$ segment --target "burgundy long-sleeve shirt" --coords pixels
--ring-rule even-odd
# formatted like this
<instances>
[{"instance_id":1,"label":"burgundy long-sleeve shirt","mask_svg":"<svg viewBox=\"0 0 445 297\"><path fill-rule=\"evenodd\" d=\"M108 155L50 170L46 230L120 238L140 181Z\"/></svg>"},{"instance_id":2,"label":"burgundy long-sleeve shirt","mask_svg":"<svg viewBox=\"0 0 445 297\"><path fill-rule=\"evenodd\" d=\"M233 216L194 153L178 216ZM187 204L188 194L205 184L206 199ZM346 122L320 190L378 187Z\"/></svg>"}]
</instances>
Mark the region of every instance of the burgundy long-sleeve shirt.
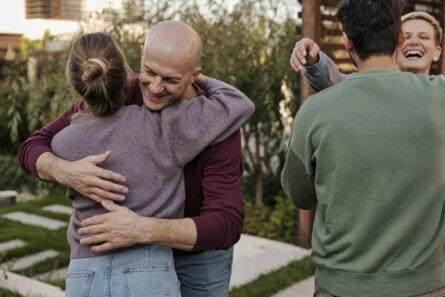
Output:
<instances>
[{"instance_id":1,"label":"burgundy long-sleeve shirt","mask_svg":"<svg viewBox=\"0 0 445 297\"><path fill-rule=\"evenodd\" d=\"M209 249L228 249L238 241L242 231L243 220L245 215L242 188L243 164L241 149L241 137L239 130L222 142L208 147L184 168L184 174L186 190L185 216L190 218L195 222L197 230L197 241L192 250L196 252ZM19 163L23 169L37 177L36 161L43 152L51 152L51 141L55 134L70 124L71 117L78 109L82 101L77 101L71 108L56 119L41 129L34 132L19 148L18 157ZM142 96L137 79L129 87L129 98L128 105L132 104L143 105Z\"/></svg>"}]
</instances>

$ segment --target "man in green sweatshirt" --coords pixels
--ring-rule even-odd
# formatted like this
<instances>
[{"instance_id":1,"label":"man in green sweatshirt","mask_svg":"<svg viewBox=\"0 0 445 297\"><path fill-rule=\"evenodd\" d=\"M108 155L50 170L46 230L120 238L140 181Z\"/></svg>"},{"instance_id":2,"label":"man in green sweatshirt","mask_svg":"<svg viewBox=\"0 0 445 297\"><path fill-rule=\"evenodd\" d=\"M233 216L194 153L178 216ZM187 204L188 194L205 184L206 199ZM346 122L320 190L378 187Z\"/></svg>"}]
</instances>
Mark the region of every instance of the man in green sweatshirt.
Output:
<instances>
[{"instance_id":1,"label":"man in green sweatshirt","mask_svg":"<svg viewBox=\"0 0 445 297\"><path fill-rule=\"evenodd\" d=\"M402 8L399 0L346 0L340 4L337 15L343 27L346 49L357 66L358 72L342 82L311 97L302 105L295 118L289 150L281 181L285 192L297 207L307 210L317 206L312 237L312 257L317 266L315 296L372 297L445 296L445 82L439 78L429 80L426 76L398 72L396 64L396 49L404 40L400 33Z\"/></svg>"}]
</instances>

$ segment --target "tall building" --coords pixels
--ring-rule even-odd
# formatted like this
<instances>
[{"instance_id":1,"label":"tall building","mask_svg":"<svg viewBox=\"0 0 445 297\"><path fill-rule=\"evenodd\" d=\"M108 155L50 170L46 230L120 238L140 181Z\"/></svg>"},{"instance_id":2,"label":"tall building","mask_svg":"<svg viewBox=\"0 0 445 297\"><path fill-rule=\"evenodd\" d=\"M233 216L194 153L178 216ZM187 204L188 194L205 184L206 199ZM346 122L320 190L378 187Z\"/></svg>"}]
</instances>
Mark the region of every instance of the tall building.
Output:
<instances>
[{"instance_id":1,"label":"tall building","mask_svg":"<svg viewBox=\"0 0 445 297\"><path fill-rule=\"evenodd\" d=\"M26 19L33 19L37 18L42 19L50 19L73 20L81 20L84 14L85 10L85 0L25 0Z\"/></svg>"}]
</instances>

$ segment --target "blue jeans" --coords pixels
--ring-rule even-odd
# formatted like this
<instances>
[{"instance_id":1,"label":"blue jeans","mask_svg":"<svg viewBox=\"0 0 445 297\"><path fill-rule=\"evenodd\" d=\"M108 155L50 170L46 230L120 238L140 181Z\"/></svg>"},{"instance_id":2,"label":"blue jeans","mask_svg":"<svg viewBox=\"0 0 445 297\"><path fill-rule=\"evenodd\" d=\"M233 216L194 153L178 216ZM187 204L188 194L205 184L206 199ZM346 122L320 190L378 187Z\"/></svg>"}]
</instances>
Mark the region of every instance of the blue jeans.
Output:
<instances>
[{"instance_id":1,"label":"blue jeans","mask_svg":"<svg viewBox=\"0 0 445 297\"><path fill-rule=\"evenodd\" d=\"M66 283L66 297L137 297L144 296L157 297L164 296L179 297L181 296L177 277L174 268L172 249L155 245L145 245L132 249L102 256L85 258L71 259L68 269Z\"/></svg>"},{"instance_id":2,"label":"blue jeans","mask_svg":"<svg viewBox=\"0 0 445 297\"><path fill-rule=\"evenodd\" d=\"M224 297L228 296L231 273L232 269L233 247L227 250L210 250L194 254L184 254L176 252L174 254L175 267L180 283L182 297Z\"/></svg>"}]
</instances>

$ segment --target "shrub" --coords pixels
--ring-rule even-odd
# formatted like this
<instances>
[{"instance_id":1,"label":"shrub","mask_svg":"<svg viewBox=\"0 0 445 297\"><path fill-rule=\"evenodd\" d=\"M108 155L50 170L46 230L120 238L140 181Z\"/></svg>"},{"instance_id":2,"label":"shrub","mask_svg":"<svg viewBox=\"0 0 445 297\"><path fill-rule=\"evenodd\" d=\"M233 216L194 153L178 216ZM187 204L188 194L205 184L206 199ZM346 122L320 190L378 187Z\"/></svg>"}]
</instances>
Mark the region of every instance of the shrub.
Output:
<instances>
[{"instance_id":1,"label":"shrub","mask_svg":"<svg viewBox=\"0 0 445 297\"><path fill-rule=\"evenodd\" d=\"M269 207L263 204L255 205L250 202L246 202L246 218L244 222L244 232L248 234L254 235L284 242L293 243L294 239L296 236L296 228L295 226L297 219L294 205L286 198L280 195L275 198L275 207Z\"/></svg>"},{"instance_id":2,"label":"shrub","mask_svg":"<svg viewBox=\"0 0 445 297\"><path fill-rule=\"evenodd\" d=\"M40 180L24 171L19 165L16 156L12 155L0 155L0 171L2 174L0 181L0 190L19 190L24 187L34 192L35 193L43 189L62 189L62 187L54 183L45 182Z\"/></svg>"}]
</instances>

